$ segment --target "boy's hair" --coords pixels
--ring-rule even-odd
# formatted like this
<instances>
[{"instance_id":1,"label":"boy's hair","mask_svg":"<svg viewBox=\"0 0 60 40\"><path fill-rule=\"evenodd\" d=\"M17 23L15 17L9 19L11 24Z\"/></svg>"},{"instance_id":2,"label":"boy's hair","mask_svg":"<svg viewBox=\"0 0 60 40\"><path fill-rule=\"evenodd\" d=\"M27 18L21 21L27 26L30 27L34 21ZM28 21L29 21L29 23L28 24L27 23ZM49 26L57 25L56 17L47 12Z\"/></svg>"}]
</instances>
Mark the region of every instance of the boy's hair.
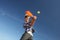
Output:
<instances>
[{"instance_id":1,"label":"boy's hair","mask_svg":"<svg viewBox=\"0 0 60 40\"><path fill-rule=\"evenodd\" d=\"M33 16L33 14L29 11L25 11L25 16Z\"/></svg>"}]
</instances>

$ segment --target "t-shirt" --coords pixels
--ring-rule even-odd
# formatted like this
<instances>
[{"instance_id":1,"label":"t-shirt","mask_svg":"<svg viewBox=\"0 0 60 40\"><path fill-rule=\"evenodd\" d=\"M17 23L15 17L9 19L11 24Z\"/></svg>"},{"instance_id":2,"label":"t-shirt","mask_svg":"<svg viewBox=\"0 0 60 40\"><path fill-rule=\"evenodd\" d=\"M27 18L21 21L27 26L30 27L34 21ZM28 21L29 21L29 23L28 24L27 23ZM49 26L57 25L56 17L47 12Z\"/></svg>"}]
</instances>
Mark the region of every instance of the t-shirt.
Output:
<instances>
[{"instance_id":1,"label":"t-shirt","mask_svg":"<svg viewBox=\"0 0 60 40\"><path fill-rule=\"evenodd\" d=\"M24 25L25 27L26 25L25 31L31 35L33 36L32 31L32 27L30 25L32 18L31 19L30 17L29 22L25 22Z\"/></svg>"}]
</instances>

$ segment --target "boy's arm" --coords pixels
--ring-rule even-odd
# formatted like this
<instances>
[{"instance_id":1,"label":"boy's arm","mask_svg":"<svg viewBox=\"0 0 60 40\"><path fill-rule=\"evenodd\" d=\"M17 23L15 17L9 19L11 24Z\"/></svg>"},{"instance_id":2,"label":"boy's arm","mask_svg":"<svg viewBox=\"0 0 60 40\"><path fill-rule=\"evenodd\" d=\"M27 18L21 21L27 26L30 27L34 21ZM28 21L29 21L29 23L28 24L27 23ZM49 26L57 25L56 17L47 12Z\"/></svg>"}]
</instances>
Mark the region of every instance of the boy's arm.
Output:
<instances>
[{"instance_id":1,"label":"boy's arm","mask_svg":"<svg viewBox=\"0 0 60 40\"><path fill-rule=\"evenodd\" d=\"M34 24L34 23L37 18L36 16L33 16L31 23L31 28Z\"/></svg>"}]
</instances>

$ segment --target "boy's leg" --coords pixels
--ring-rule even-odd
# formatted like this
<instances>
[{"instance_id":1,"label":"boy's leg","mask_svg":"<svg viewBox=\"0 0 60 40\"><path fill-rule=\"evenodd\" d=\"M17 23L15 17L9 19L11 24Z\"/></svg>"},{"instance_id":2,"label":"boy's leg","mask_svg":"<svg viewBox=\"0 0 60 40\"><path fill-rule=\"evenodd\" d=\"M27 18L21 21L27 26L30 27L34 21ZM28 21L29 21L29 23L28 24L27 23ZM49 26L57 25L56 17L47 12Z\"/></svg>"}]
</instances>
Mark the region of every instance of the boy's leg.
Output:
<instances>
[{"instance_id":1,"label":"boy's leg","mask_svg":"<svg viewBox=\"0 0 60 40\"><path fill-rule=\"evenodd\" d=\"M22 36L20 40L28 40L31 36L31 35L25 32Z\"/></svg>"},{"instance_id":2,"label":"boy's leg","mask_svg":"<svg viewBox=\"0 0 60 40\"><path fill-rule=\"evenodd\" d=\"M30 36L28 40L33 40L33 39L32 35L31 38Z\"/></svg>"}]
</instances>

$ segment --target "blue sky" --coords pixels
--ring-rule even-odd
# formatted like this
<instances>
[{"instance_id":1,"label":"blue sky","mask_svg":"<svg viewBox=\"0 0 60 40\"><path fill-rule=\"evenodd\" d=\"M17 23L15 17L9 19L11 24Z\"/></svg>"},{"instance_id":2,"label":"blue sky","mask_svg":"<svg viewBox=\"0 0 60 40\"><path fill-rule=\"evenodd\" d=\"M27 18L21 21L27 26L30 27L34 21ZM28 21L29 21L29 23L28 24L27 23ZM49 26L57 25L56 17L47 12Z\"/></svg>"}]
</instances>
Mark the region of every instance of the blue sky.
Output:
<instances>
[{"instance_id":1,"label":"blue sky","mask_svg":"<svg viewBox=\"0 0 60 40\"><path fill-rule=\"evenodd\" d=\"M34 28L36 32L35 31L33 39L36 40L60 40L60 1L58 0L0 0L0 40L19 40L24 32L23 24L24 22L24 15L26 10L30 10L33 14L37 16L37 19L34 25ZM41 14L39 14L35 13L39 10L41 11Z\"/></svg>"}]
</instances>

